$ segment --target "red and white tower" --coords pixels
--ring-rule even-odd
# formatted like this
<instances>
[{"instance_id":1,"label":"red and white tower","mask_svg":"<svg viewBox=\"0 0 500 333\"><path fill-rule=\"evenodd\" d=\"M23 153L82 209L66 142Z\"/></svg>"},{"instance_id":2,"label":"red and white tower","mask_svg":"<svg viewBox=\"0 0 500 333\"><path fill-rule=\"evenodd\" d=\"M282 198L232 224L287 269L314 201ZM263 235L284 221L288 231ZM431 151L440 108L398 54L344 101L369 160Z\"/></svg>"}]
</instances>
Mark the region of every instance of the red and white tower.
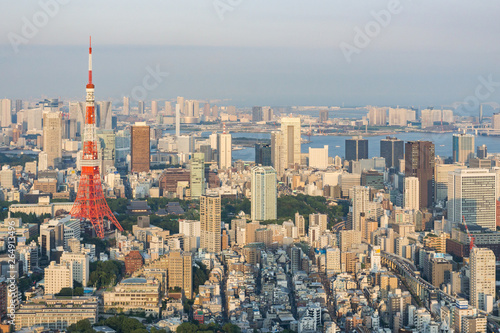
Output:
<instances>
[{"instance_id":1,"label":"red and white tower","mask_svg":"<svg viewBox=\"0 0 500 333\"><path fill-rule=\"evenodd\" d=\"M104 217L111 221L121 232L123 229L111 211L103 195L99 165L95 120L94 84L92 82L92 54L91 41L90 39L89 52L89 81L86 87L86 106L84 130L84 139L82 156L80 160L81 168L81 173L77 196L70 213L72 217L90 221L96 233L99 238L104 238Z\"/></svg>"}]
</instances>

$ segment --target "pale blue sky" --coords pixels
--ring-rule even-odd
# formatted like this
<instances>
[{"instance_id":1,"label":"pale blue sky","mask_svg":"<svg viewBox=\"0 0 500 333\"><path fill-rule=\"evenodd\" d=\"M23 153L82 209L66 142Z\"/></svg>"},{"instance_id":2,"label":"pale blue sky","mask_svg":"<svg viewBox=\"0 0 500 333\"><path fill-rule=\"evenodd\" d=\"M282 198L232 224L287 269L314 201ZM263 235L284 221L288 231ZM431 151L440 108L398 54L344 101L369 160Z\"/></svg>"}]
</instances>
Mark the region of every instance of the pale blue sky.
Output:
<instances>
[{"instance_id":1,"label":"pale blue sky","mask_svg":"<svg viewBox=\"0 0 500 333\"><path fill-rule=\"evenodd\" d=\"M83 98L86 75L86 43L91 33L94 43L94 72L97 99L119 98L141 84L149 66L170 73L158 87L148 92L147 99L174 98L178 95L200 99L231 99L235 105L357 105L376 104L437 106L463 100L474 93L479 77L491 75L500 81L499 61L500 55L500 21L496 17L500 11L500 2L492 0L478 2L442 0L400 1L401 11L391 17L390 23L374 36L369 44L347 62L339 47L343 41L352 45L356 27L364 28L373 18L371 13L387 9L390 1L366 0L301 0L150 0L143 1L117 0L65 0L55 15L15 52L9 42L14 33L22 37L23 17L31 22L42 10L40 4L57 0L28 1L3 1L0 13L0 97L17 98L40 97ZM232 10L224 13L222 21L213 5L218 3L237 3ZM500 86L483 102L500 101Z\"/></svg>"}]
</instances>

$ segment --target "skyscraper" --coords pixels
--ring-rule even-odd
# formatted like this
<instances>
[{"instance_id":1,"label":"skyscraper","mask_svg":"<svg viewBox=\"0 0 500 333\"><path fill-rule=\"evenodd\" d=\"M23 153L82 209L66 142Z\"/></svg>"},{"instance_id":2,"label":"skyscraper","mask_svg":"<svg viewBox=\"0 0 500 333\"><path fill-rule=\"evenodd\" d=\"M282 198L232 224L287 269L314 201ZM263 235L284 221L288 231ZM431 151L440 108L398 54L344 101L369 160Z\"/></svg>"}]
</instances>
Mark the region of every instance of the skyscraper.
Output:
<instances>
[{"instance_id":1,"label":"skyscraper","mask_svg":"<svg viewBox=\"0 0 500 333\"><path fill-rule=\"evenodd\" d=\"M200 197L200 215L201 229L200 248L201 248L208 252L215 253L219 253L221 250L221 197L217 194L209 193Z\"/></svg>"},{"instance_id":2,"label":"skyscraper","mask_svg":"<svg viewBox=\"0 0 500 333\"><path fill-rule=\"evenodd\" d=\"M471 158L474 158L474 149L475 145L474 143L475 139L474 135L468 134L459 134L453 134L453 163L459 163L463 164L468 163Z\"/></svg>"},{"instance_id":3,"label":"skyscraper","mask_svg":"<svg viewBox=\"0 0 500 333\"><path fill-rule=\"evenodd\" d=\"M486 159L487 157L487 147L484 143L483 145L477 147L477 158L482 159Z\"/></svg>"},{"instance_id":4,"label":"skyscraper","mask_svg":"<svg viewBox=\"0 0 500 333\"><path fill-rule=\"evenodd\" d=\"M380 156L385 158L386 166L388 168L393 168L397 169L399 166L399 160L404 158L404 142L394 137L388 137L380 141Z\"/></svg>"},{"instance_id":5,"label":"skyscraper","mask_svg":"<svg viewBox=\"0 0 500 333\"><path fill-rule=\"evenodd\" d=\"M192 269L193 265L192 258L192 254L188 252L182 252L178 250L168 252L168 287L173 288L178 287L182 289L186 298L192 298L193 278Z\"/></svg>"},{"instance_id":6,"label":"skyscraper","mask_svg":"<svg viewBox=\"0 0 500 333\"><path fill-rule=\"evenodd\" d=\"M491 301L491 311L496 292L495 286L496 280L496 266L495 268L496 258L492 250L485 248L479 248L475 247L471 250L470 257L470 304L477 309L488 311L488 297Z\"/></svg>"},{"instance_id":7,"label":"skyscraper","mask_svg":"<svg viewBox=\"0 0 500 333\"><path fill-rule=\"evenodd\" d=\"M404 182L404 208L411 210L419 210L420 208L419 201L420 197L419 192L419 181L417 177L405 177Z\"/></svg>"},{"instance_id":8,"label":"skyscraper","mask_svg":"<svg viewBox=\"0 0 500 333\"><path fill-rule=\"evenodd\" d=\"M275 220L277 217L277 199L276 176L276 171L270 166L257 166L252 168L251 189L251 214L252 220L256 221Z\"/></svg>"},{"instance_id":9,"label":"skyscraper","mask_svg":"<svg viewBox=\"0 0 500 333\"><path fill-rule=\"evenodd\" d=\"M138 101L138 113L139 115L143 115L145 111L145 105L144 101Z\"/></svg>"},{"instance_id":10,"label":"skyscraper","mask_svg":"<svg viewBox=\"0 0 500 333\"><path fill-rule=\"evenodd\" d=\"M256 165L268 166L272 166L272 158L271 145L267 144L262 144L259 143L255 144L255 161Z\"/></svg>"},{"instance_id":11,"label":"skyscraper","mask_svg":"<svg viewBox=\"0 0 500 333\"><path fill-rule=\"evenodd\" d=\"M2 99L0 102L0 113L1 127L8 127L10 126L12 122L11 115L12 103L10 99Z\"/></svg>"},{"instance_id":12,"label":"skyscraper","mask_svg":"<svg viewBox=\"0 0 500 333\"><path fill-rule=\"evenodd\" d=\"M322 123L327 122L329 117L329 113L328 110L320 110L319 113L319 122Z\"/></svg>"},{"instance_id":13,"label":"skyscraper","mask_svg":"<svg viewBox=\"0 0 500 333\"><path fill-rule=\"evenodd\" d=\"M355 136L350 139L346 139L345 144L345 160L350 161L357 161L361 159L368 159L368 140L364 139L360 136Z\"/></svg>"},{"instance_id":14,"label":"skyscraper","mask_svg":"<svg viewBox=\"0 0 500 333\"><path fill-rule=\"evenodd\" d=\"M185 115L184 114L185 109L184 111L185 100L184 97L182 97L178 96L177 98L177 102L176 107L179 106L179 110L181 115Z\"/></svg>"},{"instance_id":15,"label":"skyscraper","mask_svg":"<svg viewBox=\"0 0 500 333\"><path fill-rule=\"evenodd\" d=\"M165 101L164 115L169 116L173 115L172 110L172 106L170 101Z\"/></svg>"},{"instance_id":16,"label":"skyscraper","mask_svg":"<svg viewBox=\"0 0 500 333\"><path fill-rule=\"evenodd\" d=\"M151 101L151 111L153 116L156 116L158 113L158 102L156 100L152 100L154 101Z\"/></svg>"},{"instance_id":17,"label":"skyscraper","mask_svg":"<svg viewBox=\"0 0 500 333\"><path fill-rule=\"evenodd\" d=\"M199 199L201 195L205 194L205 165L204 161L205 153L194 153L190 161L190 177L191 199Z\"/></svg>"},{"instance_id":18,"label":"skyscraper","mask_svg":"<svg viewBox=\"0 0 500 333\"><path fill-rule=\"evenodd\" d=\"M124 97L123 100L123 105L122 112L124 115L128 115L130 114L130 110L129 97Z\"/></svg>"},{"instance_id":19,"label":"skyscraper","mask_svg":"<svg viewBox=\"0 0 500 333\"><path fill-rule=\"evenodd\" d=\"M370 196L370 188L366 186L354 186L352 189L353 193L352 198L352 221L351 230L362 231L361 220L361 214L367 212L368 204Z\"/></svg>"},{"instance_id":20,"label":"skyscraper","mask_svg":"<svg viewBox=\"0 0 500 333\"><path fill-rule=\"evenodd\" d=\"M150 169L150 127L143 122L137 122L135 125L131 126L131 171L139 173L140 172L148 172Z\"/></svg>"},{"instance_id":21,"label":"skyscraper","mask_svg":"<svg viewBox=\"0 0 500 333\"><path fill-rule=\"evenodd\" d=\"M411 141L405 143L405 176L410 177L417 177L419 181L420 208L428 207L431 206L434 200L434 177L435 155L435 147L433 143L429 141Z\"/></svg>"},{"instance_id":22,"label":"skyscraper","mask_svg":"<svg viewBox=\"0 0 500 333\"><path fill-rule=\"evenodd\" d=\"M285 169L285 158L284 149L285 149L283 141L283 133L279 131L273 131L271 134L271 155L272 165L276 170L279 177L282 176Z\"/></svg>"},{"instance_id":23,"label":"skyscraper","mask_svg":"<svg viewBox=\"0 0 500 333\"><path fill-rule=\"evenodd\" d=\"M262 107L256 106L255 105L252 109L252 121L255 122L259 122L263 121L263 111Z\"/></svg>"},{"instance_id":24,"label":"skyscraper","mask_svg":"<svg viewBox=\"0 0 500 333\"><path fill-rule=\"evenodd\" d=\"M225 129L224 132L220 134L218 134L217 139L217 149L219 161L219 169L227 169L231 167L232 163L232 138L231 134L225 133Z\"/></svg>"},{"instance_id":25,"label":"skyscraper","mask_svg":"<svg viewBox=\"0 0 500 333\"><path fill-rule=\"evenodd\" d=\"M107 101L103 101L105 102L97 102L96 105L96 112L97 124L96 124L99 129L111 130L113 128L112 125L112 107L111 102Z\"/></svg>"},{"instance_id":26,"label":"skyscraper","mask_svg":"<svg viewBox=\"0 0 500 333\"><path fill-rule=\"evenodd\" d=\"M61 112L45 112L43 115L43 149L47 156L47 167L57 168L61 166L62 160L62 116Z\"/></svg>"},{"instance_id":27,"label":"skyscraper","mask_svg":"<svg viewBox=\"0 0 500 333\"><path fill-rule=\"evenodd\" d=\"M464 217L467 224L475 224L492 230L496 230L496 200L497 196L496 189L496 173L490 171L486 169L458 169L449 173L448 190L448 201L447 205L448 211L448 218L451 222L458 223L462 223L462 216Z\"/></svg>"},{"instance_id":28,"label":"skyscraper","mask_svg":"<svg viewBox=\"0 0 500 333\"><path fill-rule=\"evenodd\" d=\"M288 117L281 119L281 131L283 136L284 154L285 168L296 165L300 165L301 161L301 123L300 118L294 118Z\"/></svg>"}]
</instances>

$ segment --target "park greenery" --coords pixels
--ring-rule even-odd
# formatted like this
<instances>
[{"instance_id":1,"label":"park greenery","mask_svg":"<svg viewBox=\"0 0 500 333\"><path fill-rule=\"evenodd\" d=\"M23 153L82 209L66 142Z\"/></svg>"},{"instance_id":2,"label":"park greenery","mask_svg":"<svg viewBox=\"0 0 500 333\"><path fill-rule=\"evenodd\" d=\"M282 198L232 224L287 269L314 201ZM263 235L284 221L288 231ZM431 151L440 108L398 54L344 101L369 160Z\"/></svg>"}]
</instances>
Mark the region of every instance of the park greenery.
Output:
<instances>
[{"instance_id":1,"label":"park greenery","mask_svg":"<svg viewBox=\"0 0 500 333\"><path fill-rule=\"evenodd\" d=\"M178 326L176 332L179 333L213 333L217 332L234 333L240 333L241 329L236 325L229 323L224 324L222 327L219 325L214 323L206 324L195 323L189 322L185 322Z\"/></svg>"},{"instance_id":2,"label":"park greenery","mask_svg":"<svg viewBox=\"0 0 500 333\"><path fill-rule=\"evenodd\" d=\"M203 263L199 262L197 262L193 267L193 282L194 292L197 294L199 291L199 286L202 285L208 280L210 271L207 268Z\"/></svg>"},{"instance_id":3,"label":"park greenery","mask_svg":"<svg viewBox=\"0 0 500 333\"><path fill-rule=\"evenodd\" d=\"M127 317L123 315L119 315L100 320L97 324L97 326L108 326L114 330L118 333L166 333L166 330L162 329L159 330L154 327L151 328L150 331L141 322L134 318ZM78 323L73 324L68 327L67 332L72 333L96 333L88 319L87 319L76 322Z\"/></svg>"},{"instance_id":4,"label":"park greenery","mask_svg":"<svg viewBox=\"0 0 500 333\"><path fill-rule=\"evenodd\" d=\"M122 262L114 260L109 260L107 261L101 261L91 262L89 268L90 273L89 276L88 286L92 286L97 288L114 286L120 280L122 276L123 268Z\"/></svg>"}]
</instances>

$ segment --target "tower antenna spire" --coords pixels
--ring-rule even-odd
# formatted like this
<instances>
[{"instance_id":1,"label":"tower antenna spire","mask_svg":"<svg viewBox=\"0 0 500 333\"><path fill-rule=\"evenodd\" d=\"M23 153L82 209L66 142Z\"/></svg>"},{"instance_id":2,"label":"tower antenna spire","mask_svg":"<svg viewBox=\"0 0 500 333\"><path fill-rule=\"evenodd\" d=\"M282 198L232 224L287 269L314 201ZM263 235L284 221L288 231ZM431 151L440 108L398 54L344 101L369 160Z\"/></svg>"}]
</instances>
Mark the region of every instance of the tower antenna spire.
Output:
<instances>
[{"instance_id":1,"label":"tower antenna spire","mask_svg":"<svg viewBox=\"0 0 500 333\"><path fill-rule=\"evenodd\" d=\"M89 74L88 72L89 78L88 87L92 86L93 88L92 77L92 51L91 40L91 36L89 36L89 69L88 67Z\"/></svg>"}]
</instances>

